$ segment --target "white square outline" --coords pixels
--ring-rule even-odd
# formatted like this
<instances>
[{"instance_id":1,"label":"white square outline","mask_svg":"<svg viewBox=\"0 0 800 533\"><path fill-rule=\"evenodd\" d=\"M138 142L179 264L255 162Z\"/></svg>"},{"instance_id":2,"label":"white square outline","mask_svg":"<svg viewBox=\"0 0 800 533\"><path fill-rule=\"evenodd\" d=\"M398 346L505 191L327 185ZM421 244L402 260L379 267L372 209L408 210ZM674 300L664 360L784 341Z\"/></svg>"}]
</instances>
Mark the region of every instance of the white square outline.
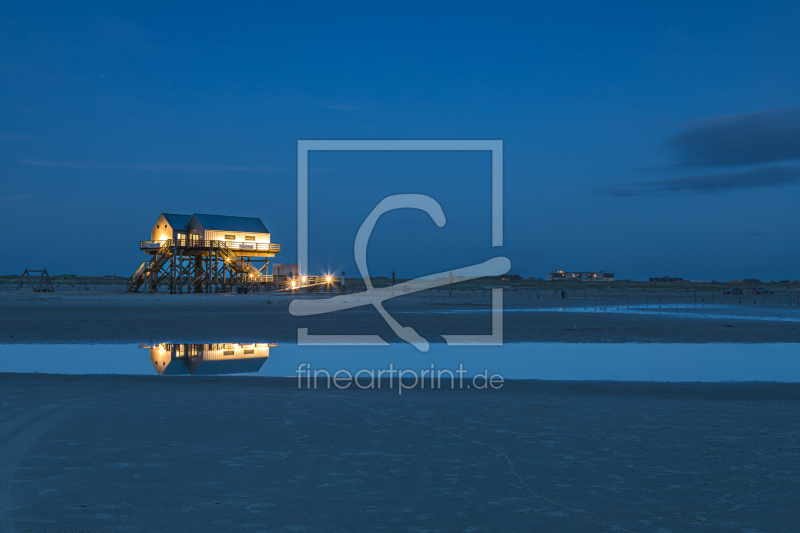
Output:
<instances>
[{"instance_id":1,"label":"white square outline","mask_svg":"<svg viewBox=\"0 0 800 533\"><path fill-rule=\"evenodd\" d=\"M503 140L364 140L344 139L342 140L298 140L297 181L298 223L297 229L298 243L298 263L308 265L308 156L310 151L491 151L492 209L492 247L503 247ZM441 335L448 345L468 345L472 344L501 345L503 336L502 306L503 296L503 289L492 289L492 333L488 335ZM308 328L298 328L298 344L381 345L389 345L379 335L308 335Z\"/></svg>"}]
</instances>

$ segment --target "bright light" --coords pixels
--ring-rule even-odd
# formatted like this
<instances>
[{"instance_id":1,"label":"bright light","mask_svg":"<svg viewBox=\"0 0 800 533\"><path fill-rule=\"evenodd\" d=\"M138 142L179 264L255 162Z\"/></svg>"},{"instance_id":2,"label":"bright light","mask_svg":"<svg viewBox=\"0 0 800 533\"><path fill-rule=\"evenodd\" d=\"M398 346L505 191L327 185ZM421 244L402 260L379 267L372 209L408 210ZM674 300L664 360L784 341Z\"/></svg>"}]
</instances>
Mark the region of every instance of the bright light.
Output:
<instances>
[{"instance_id":1,"label":"bright light","mask_svg":"<svg viewBox=\"0 0 800 533\"><path fill-rule=\"evenodd\" d=\"M291 283L292 288L295 288L296 284L297 283L293 280Z\"/></svg>"},{"instance_id":2,"label":"bright light","mask_svg":"<svg viewBox=\"0 0 800 533\"><path fill-rule=\"evenodd\" d=\"M302 279L302 280L305 284L306 280L306 276L303 276Z\"/></svg>"},{"instance_id":3,"label":"bright light","mask_svg":"<svg viewBox=\"0 0 800 533\"><path fill-rule=\"evenodd\" d=\"M327 276L326 279L327 283L331 283L331 276Z\"/></svg>"}]
</instances>

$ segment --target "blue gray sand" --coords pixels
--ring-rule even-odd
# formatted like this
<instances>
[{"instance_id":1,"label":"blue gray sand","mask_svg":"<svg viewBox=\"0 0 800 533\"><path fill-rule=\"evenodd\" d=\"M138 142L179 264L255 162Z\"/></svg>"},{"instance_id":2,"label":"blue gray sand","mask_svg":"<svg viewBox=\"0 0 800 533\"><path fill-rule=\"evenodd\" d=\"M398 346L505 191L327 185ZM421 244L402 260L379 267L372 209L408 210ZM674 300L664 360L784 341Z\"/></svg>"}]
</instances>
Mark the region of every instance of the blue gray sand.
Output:
<instances>
[{"instance_id":1,"label":"blue gray sand","mask_svg":"<svg viewBox=\"0 0 800 533\"><path fill-rule=\"evenodd\" d=\"M508 382L500 391L411 390L398 397L397 390L298 390L296 380L252 377L203 378L17 375L0 375L0 532L299 531L679 531L760 532L797 531L800 514L800 386L792 384L664 384L605 382Z\"/></svg>"},{"instance_id":2,"label":"blue gray sand","mask_svg":"<svg viewBox=\"0 0 800 533\"><path fill-rule=\"evenodd\" d=\"M233 343L297 342L297 328L308 328L311 334L357 334L380 335L389 342L400 342L382 317L370 306L310 317L294 317L288 311L293 295L272 293L230 294L150 294L104 291L62 291L51 293L32 293L24 291L0 291L0 340L4 343L103 343L114 344L159 342L210 343L228 342ZM688 292L681 295L681 304L670 301L659 302L657 293L651 293L646 301L613 298L582 298L573 294L568 300L524 297L510 290L504 297L503 336L505 342L654 343L800 343L800 300L795 292L793 300L760 304L746 298L740 303L727 301L723 303L687 302ZM442 342L441 334L491 334L490 293L449 298L445 293L417 293L387 300L384 307L404 326L412 327L430 342ZM321 296L303 295L302 301Z\"/></svg>"}]
</instances>

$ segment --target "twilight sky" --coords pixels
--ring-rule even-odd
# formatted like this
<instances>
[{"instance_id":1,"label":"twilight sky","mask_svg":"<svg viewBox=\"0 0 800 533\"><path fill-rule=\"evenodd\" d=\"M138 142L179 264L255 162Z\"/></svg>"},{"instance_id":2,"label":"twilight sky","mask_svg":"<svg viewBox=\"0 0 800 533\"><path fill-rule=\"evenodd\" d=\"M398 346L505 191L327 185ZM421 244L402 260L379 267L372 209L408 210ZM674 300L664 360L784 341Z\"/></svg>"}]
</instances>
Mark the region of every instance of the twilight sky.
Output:
<instances>
[{"instance_id":1,"label":"twilight sky","mask_svg":"<svg viewBox=\"0 0 800 533\"><path fill-rule=\"evenodd\" d=\"M0 257L2 275L45 266L53 273L130 275L145 257L137 248L161 212L260 216L284 250L275 262L295 262L297 139L503 139L505 154L505 247L490 247L490 159L488 153L314 153L310 160L311 270L356 273L352 248L357 228L379 200L392 193L424 193L437 199L447 215L447 226L438 229L421 211L392 212L380 221L372 237L369 259L372 275L414 276L466 266L500 254L511 258L513 272L542 278L550 270L607 270L630 280L666 275L705 280L753 277L771 280L800 279L800 6L795 2L727 2L610 3L451 3L350 4L296 3L288 8L196 2L191 9L157 3L6 3L0 16L0 229L4 241L17 246Z\"/></svg>"}]
</instances>

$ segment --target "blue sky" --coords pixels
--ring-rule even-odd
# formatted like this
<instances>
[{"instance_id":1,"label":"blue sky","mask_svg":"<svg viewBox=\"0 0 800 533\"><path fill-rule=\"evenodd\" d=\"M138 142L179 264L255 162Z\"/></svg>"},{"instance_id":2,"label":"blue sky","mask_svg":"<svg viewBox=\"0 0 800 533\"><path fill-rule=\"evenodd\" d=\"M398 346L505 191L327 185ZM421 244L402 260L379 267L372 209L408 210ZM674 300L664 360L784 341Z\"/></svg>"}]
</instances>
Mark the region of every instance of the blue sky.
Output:
<instances>
[{"instance_id":1,"label":"blue sky","mask_svg":"<svg viewBox=\"0 0 800 533\"><path fill-rule=\"evenodd\" d=\"M420 212L392 213L378 224L368 258L373 274L420 275L472 264L502 253L511 258L514 272L541 277L551 270L605 269L630 280L670 274L690 279L797 279L800 260L800 108L800 6L795 2L644 3L611 4L458 3L445 4L409 3L388 5L299 3L289 7L195 4L192 9L143 3L134 8L100 3L18 3L5 6L0 19L0 216L3 240L19 246L2 257L2 274L45 266L52 272L129 275L143 258L137 247L161 212L201 212L261 217L284 250L277 262L295 262L297 139L503 139L505 155L505 247L490 248L489 155L477 153L403 154L376 153L314 154L311 160L311 269L356 272L351 243L361 221L384 195L402 192L431 193L443 207L449 222L440 230Z\"/></svg>"}]
</instances>

